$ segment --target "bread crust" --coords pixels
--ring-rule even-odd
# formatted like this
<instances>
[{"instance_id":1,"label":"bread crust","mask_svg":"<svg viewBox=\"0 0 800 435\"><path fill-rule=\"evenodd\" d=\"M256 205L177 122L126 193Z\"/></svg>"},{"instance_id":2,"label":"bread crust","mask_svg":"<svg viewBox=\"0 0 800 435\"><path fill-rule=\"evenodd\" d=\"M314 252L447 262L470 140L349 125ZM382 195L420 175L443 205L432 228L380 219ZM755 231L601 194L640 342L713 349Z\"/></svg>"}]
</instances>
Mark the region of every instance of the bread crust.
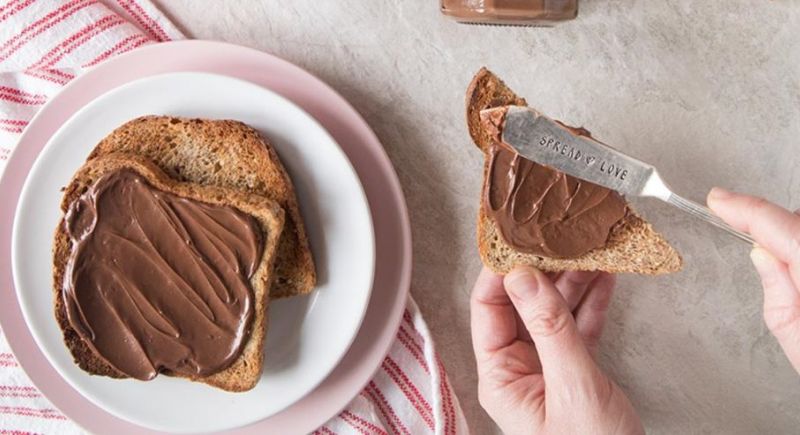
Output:
<instances>
[{"instance_id":1,"label":"bread crust","mask_svg":"<svg viewBox=\"0 0 800 435\"><path fill-rule=\"evenodd\" d=\"M263 354L267 322L267 309L270 299L270 290L274 274L273 269L284 224L284 213L278 203L263 196L231 189L180 182L171 179L153 163L141 157L120 153L91 159L78 171L65 189L61 204L61 211L65 213L70 204L82 194L103 175L122 169L129 169L141 175L157 189L183 197L211 204L232 206L256 219L264 235L264 249L260 263L251 280L251 284L254 294L254 315L248 338L240 356L227 368L210 376L189 379L211 385L224 390L237 392L252 389L260 378L263 366ZM90 374L119 378L127 377L95 354L71 326L67 318L62 296L62 285L71 248L71 241L65 229L63 216L55 231L53 247L53 282L54 308L56 320L63 333L64 341L78 366Z\"/></svg>"},{"instance_id":2,"label":"bread crust","mask_svg":"<svg viewBox=\"0 0 800 435\"><path fill-rule=\"evenodd\" d=\"M505 274L518 265L527 265L551 272L571 270L598 270L613 273L633 273L653 275L676 272L682 268L682 258L673 247L628 205L630 211L623 220L613 228L606 246L595 249L577 258L559 259L524 253L516 250L504 241L494 222L485 212L482 199L486 194L487 183L484 181L478 210L477 229L478 248L483 263L495 272ZM481 68L472 80L466 95L466 115L468 128L473 141L484 154L484 166L483 175L485 180L489 171L488 149L491 144L491 136L481 127L480 110L511 105L527 105L526 100L518 96L501 80L486 68Z\"/></svg>"}]
</instances>

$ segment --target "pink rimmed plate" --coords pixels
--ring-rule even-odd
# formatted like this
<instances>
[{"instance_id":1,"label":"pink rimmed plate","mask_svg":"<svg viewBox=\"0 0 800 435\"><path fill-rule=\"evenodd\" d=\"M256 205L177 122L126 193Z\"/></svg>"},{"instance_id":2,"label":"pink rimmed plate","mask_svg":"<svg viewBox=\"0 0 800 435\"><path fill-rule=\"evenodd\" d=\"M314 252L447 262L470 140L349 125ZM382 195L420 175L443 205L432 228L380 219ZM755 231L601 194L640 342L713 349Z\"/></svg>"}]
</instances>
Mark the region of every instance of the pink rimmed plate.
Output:
<instances>
[{"instance_id":1,"label":"pink rimmed plate","mask_svg":"<svg viewBox=\"0 0 800 435\"><path fill-rule=\"evenodd\" d=\"M410 235L404 201L394 172L378 141L361 118L341 97L319 80L295 66L269 55L254 50L222 43L199 41L186 41L150 46L122 56L100 66L74 81L46 106L31 123L11 157L0 185L0 194L8 204L16 204L23 181L37 156L59 127L90 101L110 90L142 78L165 73L187 71L214 73L241 79L260 86L288 99L316 119L340 146L355 169L368 199L375 233L375 271L372 295L361 330L341 362L318 387L286 409L254 424L240 428L236 432L305 432L321 424L344 407L369 379L388 349L400 319L407 295L410 276ZM81 396L54 371L32 339L16 303L0 304L0 319L8 340L21 364L34 382L53 403L79 424L92 432L136 432L140 427L111 415ZM11 280L10 255L0 256L0 289L6 301L16 302ZM12 220L16 207L5 207L0 212L0 246L9 254ZM203 429L193 425L184 430ZM162 427L172 430L180 429L173 426ZM207 429L221 428L210 424Z\"/></svg>"}]
</instances>

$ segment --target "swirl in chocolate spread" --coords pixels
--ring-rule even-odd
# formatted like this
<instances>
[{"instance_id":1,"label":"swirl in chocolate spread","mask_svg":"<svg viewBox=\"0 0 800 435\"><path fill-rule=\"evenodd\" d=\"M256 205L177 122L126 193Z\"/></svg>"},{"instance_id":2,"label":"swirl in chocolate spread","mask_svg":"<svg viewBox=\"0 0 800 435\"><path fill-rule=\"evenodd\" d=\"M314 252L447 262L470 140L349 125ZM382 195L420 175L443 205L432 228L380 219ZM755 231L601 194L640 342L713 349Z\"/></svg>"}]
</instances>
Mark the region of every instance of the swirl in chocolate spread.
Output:
<instances>
[{"instance_id":1,"label":"swirl in chocolate spread","mask_svg":"<svg viewBox=\"0 0 800 435\"><path fill-rule=\"evenodd\" d=\"M485 179L483 208L495 223L503 240L517 251L556 258L576 258L596 248L604 247L613 229L627 214L627 203L617 192L575 178L521 157L500 141L503 118L496 115L482 121L493 137L493 143L489 148L488 172ZM589 135L584 129L571 129L574 134Z\"/></svg>"},{"instance_id":2,"label":"swirl in chocolate spread","mask_svg":"<svg viewBox=\"0 0 800 435\"><path fill-rule=\"evenodd\" d=\"M62 293L69 323L96 355L127 376L143 380L153 379L161 370L192 377L207 376L228 367L240 354L247 340L254 311L254 297L250 282L260 263L263 249L261 228L254 218L231 207L209 204L184 198L155 189L142 177L131 170L123 169L104 176L70 205L65 217L65 224L72 246Z\"/></svg>"}]
</instances>

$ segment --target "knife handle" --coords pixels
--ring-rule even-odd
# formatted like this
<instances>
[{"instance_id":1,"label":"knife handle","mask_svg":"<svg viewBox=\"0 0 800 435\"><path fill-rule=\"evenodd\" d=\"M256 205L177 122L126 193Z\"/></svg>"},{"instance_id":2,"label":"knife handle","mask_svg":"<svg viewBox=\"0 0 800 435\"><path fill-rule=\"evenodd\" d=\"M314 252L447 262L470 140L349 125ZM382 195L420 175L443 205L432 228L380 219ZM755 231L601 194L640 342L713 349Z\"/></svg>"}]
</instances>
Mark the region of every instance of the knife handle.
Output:
<instances>
[{"instance_id":1,"label":"knife handle","mask_svg":"<svg viewBox=\"0 0 800 435\"><path fill-rule=\"evenodd\" d=\"M666 202L678 208L715 226L726 231L741 240L753 245L757 244L750 236L733 228L718 217L708 208L673 193L671 193L667 198Z\"/></svg>"}]
</instances>

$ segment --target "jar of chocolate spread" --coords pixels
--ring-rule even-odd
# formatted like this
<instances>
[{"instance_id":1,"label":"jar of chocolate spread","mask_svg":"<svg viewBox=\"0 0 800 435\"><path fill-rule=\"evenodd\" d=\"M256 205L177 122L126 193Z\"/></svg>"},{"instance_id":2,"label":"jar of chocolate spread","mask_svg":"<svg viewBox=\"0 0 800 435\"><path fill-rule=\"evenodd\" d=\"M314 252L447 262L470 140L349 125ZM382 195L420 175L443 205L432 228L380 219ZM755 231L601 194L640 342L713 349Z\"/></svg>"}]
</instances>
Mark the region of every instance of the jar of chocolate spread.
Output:
<instances>
[{"instance_id":1,"label":"jar of chocolate spread","mask_svg":"<svg viewBox=\"0 0 800 435\"><path fill-rule=\"evenodd\" d=\"M535 26L551 26L561 21L573 19L578 15L578 0L440 0L442 13L460 22L482 24L528 25Z\"/></svg>"}]
</instances>

